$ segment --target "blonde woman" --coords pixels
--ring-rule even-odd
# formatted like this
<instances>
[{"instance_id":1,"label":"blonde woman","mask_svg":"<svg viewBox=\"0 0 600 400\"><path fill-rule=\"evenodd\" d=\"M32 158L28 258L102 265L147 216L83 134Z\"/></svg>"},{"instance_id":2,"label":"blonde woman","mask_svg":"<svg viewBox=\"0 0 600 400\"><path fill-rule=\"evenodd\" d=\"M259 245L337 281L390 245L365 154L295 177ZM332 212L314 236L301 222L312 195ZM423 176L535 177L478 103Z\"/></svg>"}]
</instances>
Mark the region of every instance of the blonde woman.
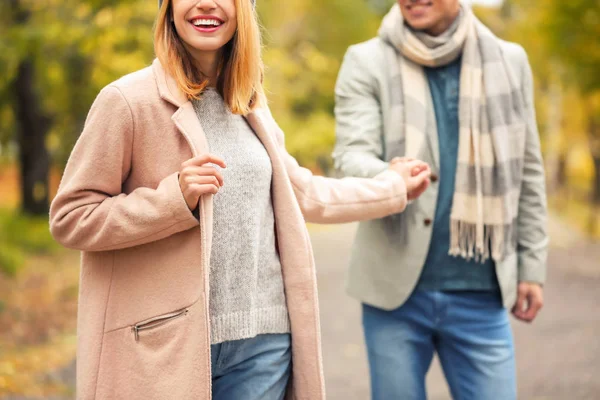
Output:
<instances>
[{"instance_id":1,"label":"blonde woman","mask_svg":"<svg viewBox=\"0 0 600 400\"><path fill-rule=\"evenodd\" d=\"M291 398L317 400L324 397L314 263L305 222L334 223L383 217L403 210L408 198L416 197L428 186L429 166L417 160L400 160L372 180L353 178L338 180L313 176L285 151L283 134L269 113L263 96L259 30L252 0L168 0L161 4L154 37L157 57L152 66L124 77L103 89L91 109L84 129L70 157L59 191L51 207L51 230L56 239L67 247L83 250L78 324L77 399L282 399L287 393Z\"/></svg>"}]
</instances>

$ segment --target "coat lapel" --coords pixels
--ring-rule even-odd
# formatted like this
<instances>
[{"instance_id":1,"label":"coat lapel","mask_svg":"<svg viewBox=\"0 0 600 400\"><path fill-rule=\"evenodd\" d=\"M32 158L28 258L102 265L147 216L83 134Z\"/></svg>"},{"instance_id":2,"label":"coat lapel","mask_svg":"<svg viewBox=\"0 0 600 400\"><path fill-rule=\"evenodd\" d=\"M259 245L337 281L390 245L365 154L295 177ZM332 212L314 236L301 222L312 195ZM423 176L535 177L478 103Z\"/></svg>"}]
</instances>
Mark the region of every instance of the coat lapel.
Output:
<instances>
[{"instance_id":1,"label":"coat lapel","mask_svg":"<svg viewBox=\"0 0 600 400\"><path fill-rule=\"evenodd\" d=\"M178 108L171 118L178 130L186 140L194 157L209 152L208 142L193 106L193 105L179 88L174 80L163 68L157 58L152 65L160 97ZM200 200L200 225L202 245L202 264L204 267L204 280L205 292L209 294L209 263L212 243L213 209L213 195L203 195Z\"/></svg>"},{"instance_id":2,"label":"coat lapel","mask_svg":"<svg viewBox=\"0 0 600 400\"><path fill-rule=\"evenodd\" d=\"M321 356L321 346L319 333L318 300L315 277L315 268L310 241L303 217L299 206L282 156L283 151L270 129L277 129L270 125L269 117L265 116L261 110L246 116L249 125L263 144L271 160L273 171L272 195L276 226L277 241L281 261L286 298L292 333L292 348L294 371L287 399L324 399L324 381L320 364ZM319 364L315 365L315 354Z\"/></svg>"},{"instance_id":3,"label":"coat lapel","mask_svg":"<svg viewBox=\"0 0 600 400\"><path fill-rule=\"evenodd\" d=\"M283 162L279 156L277 145L274 140L273 136L269 134L264 122L258 113L252 113L246 116L246 120L265 148L271 160L272 164L278 164L274 166L274 174L279 172L284 169Z\"/></svg>"},{"instance_id":4,"label":"coat lapel","mask_svg":"<svg viewBox=\"0 0 600 400\"><path fill-rule=\"evenodd\" d=\"M158 59L155 59L152 66L156 81L159 94L162 99L179 108L173 115L172 119L177 128L187 141L191 149L194 157L209 151L207 140L193 106L186 96L178 87L175 81L163 68Z\"/></svg>"},{"instance_id":5,"label":"coat lapel","mask_svg":"<svg viewBox=\"0 0 600 400\"><path fill-rule=\"evenodd\" d=\"M286 192L289 193L293 193L293 189L287 175L284 163L279 153L278 146L273 136L269 132L265 122L257 111L246 116L246 120L265 148L271 161L273 172L273 189L272 187L274 203L273 206L276 211L279 204L281 204L280 198L280 193Z\"/></svg>"},{"instance_id":6,"label":"coat lapel","mask_svg":"<svg viewBox=\"0 0 600 400\"><path fill-rule=\"evenodd\" d=\"M173 115L171 119L177 127L181 134L183 135L190 146L195 157L203 153L209 152L209 148L207 140L192 103L189 101L180 106L178 110Z\"/></svg>"}]
</instances>

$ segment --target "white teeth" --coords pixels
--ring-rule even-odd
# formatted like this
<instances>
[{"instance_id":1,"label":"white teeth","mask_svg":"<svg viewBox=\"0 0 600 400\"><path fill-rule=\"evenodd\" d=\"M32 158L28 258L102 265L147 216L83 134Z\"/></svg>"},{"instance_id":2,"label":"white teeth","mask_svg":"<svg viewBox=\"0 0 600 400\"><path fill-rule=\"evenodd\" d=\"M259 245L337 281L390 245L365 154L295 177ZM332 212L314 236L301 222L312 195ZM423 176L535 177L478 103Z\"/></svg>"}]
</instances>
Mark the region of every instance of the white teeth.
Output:
<instances>
[{"instance_id":1,"label":"white teeth","mask_svg":"<svg viewBox=\"0 0 600 400\"><path fill-rule=\"evenodd\" d=\"M218 21L213 19L197 19L191 22L196 26L219 26L222 24Z\"/></svg>"}]
</instances>

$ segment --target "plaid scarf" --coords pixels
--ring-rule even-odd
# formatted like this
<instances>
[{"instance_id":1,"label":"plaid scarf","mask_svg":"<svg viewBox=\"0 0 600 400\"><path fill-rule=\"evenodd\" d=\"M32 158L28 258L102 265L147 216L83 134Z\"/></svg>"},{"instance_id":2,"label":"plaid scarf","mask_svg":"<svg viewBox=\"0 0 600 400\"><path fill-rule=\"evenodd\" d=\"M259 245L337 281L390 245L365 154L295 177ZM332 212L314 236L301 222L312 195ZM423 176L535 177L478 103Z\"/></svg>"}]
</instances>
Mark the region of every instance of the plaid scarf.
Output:
<instances>
[{"instance_id":1,"label":"plaid scarf","mask_svg":"<svg viewBox=\"0 0 600 400\"><path fill-rule=\"evenodd\" d=\"M390 80L398 89L391 114L393 126L399 126L403 132L397 133L405 138L405 156L417 157L427 143L427 135L438 135L434 117L432 122L433 104L423 66L434 67L448 64L462 54L459 101L459 143L456 178L451 215L449 254L483 262L491 257L498 262L516 250L516 221L525 142L525 104L519 89L504 60L498 38L477 19L469 8L462 7L459 17L445 33L436 37L411 30L404 22L397 3L384 19L378 35L392 46L387 46L387 66Z\"/></svg>"}]
</instances>

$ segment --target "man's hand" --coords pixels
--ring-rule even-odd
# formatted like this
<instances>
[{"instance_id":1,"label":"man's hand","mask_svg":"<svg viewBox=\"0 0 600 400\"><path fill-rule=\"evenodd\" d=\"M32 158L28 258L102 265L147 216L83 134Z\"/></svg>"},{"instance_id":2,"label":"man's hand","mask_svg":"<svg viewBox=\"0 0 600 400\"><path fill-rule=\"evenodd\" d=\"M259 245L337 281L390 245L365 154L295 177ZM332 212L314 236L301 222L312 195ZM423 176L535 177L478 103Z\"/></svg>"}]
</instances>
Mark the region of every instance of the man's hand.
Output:
<instances>
[{"instance_id":1,"label":"man's hand","mask_svg":"<svg viewBox=\"0 0 600 400\"><path fill-rule=\"evenodd\" d=\"M529 282L520 282L518 286L518 296L517 301L512 310L513 315L519 320L530 323L535 319L539 311L543 306L543 289L540 284Z\"/></svg>"}]
</instances>

